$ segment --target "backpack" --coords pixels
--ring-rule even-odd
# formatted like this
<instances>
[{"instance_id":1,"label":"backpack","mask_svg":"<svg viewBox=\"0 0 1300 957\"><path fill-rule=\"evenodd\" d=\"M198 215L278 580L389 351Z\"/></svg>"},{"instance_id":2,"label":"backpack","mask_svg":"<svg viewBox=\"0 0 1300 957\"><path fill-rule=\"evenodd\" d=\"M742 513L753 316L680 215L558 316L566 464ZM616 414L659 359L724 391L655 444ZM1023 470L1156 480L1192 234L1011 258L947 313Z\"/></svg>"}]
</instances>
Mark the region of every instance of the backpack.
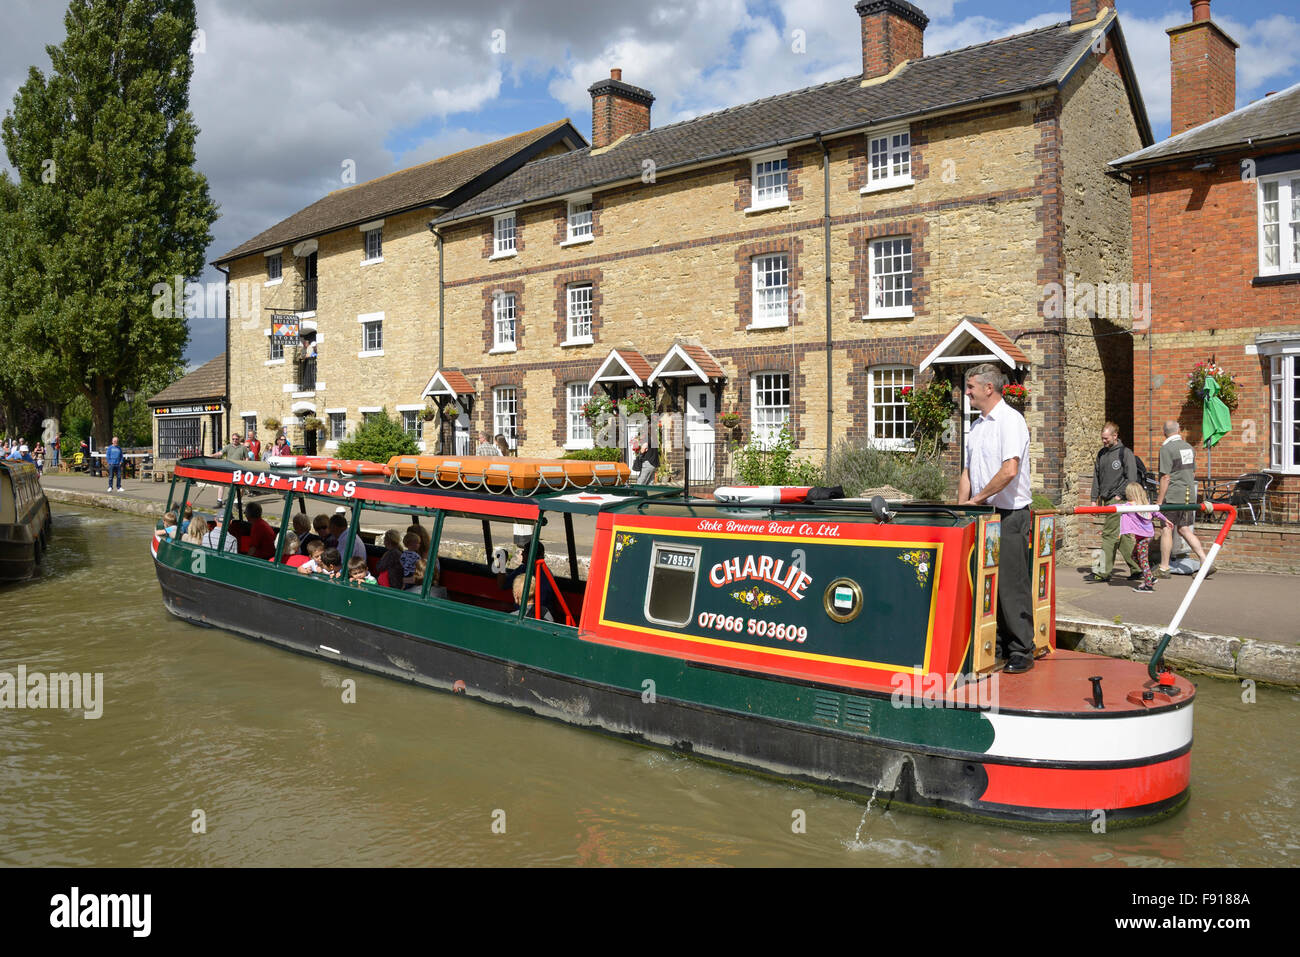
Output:
<instances>
[{"instance_id":1,"label":"backpack","mask_svg":"<svg viewBox=\"0 0 1300 957\"><path fill-rule=\"evenodd\" d=\"M1135 452L1129 450L1133 456L1136 466L1136 480L1145 490L1149 490L1153 488L1158 488L1158 483L1148 470L1143 461Z\"/></svg>"}]
</instances>

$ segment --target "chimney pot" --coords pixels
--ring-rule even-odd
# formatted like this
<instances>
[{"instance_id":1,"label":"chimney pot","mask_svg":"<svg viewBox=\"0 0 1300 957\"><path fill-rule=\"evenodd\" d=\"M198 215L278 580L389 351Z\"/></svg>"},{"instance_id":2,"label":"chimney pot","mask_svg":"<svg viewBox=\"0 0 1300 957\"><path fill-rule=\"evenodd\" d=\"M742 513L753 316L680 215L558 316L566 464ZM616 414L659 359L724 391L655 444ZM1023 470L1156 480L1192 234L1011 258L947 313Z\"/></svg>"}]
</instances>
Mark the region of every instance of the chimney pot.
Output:
<instances>
[{"instance_id":1,"label":"chimney pot","mask_svg":"<svg viewBox=\"0 0 1300 957\"><path fill-rule=\"evenodd\" d=\"M611 68L610 75L612 79L617 80L622 80L622 73L621 68Z\"/></svg>"},{"instance_id":2,"label":"chimney pot","mask_svg":"<svg viewBox=\"0 0 1300 957\"><path fill-rule=\"evenodd\" d=\"M1191 0L1192 11L1192 22L1207 21L1211 19L1210 5L1210 0Z\"/></svg>"}]
</instances>

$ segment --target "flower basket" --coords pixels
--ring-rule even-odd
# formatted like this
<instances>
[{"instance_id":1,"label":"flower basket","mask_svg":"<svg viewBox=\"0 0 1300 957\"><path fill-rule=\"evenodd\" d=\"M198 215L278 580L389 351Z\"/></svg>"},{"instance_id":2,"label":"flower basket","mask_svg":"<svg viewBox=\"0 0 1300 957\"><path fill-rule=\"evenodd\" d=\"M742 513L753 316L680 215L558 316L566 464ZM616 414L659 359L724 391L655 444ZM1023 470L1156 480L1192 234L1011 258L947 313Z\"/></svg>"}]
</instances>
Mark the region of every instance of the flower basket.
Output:
<instances>
[{"instance_id":1,"label":"flower basket","mask_svg":"<svg viewBox=\"0 0 1300 957\"><path fill-rule=\"evenodd\" d=\"M1003 398L1011 405L1019 410L1023 410L1028 404L1031 397L1029 391L1024 385L1016 383L1011 383L1004 387L1003 394Z\"/></svg>"},{"instance_id":2,"label":"flower basket","mask_svg":"<svg viewBox=\"0 0 1300 957\"><path fill-rule=\"evenodd\" d=\"M303 420L303 427L306 432L320 432L324 427L322 420L315 416L310 416Z\"/></svg>"},{"instance_id":3,"label":"flower basket","mask_svg":"<svg viewBox=\"0 0 1300 957\"><path fill-rule=\"evenodd\" d=\"M593 396L582 406L582 415L590 424L598 424L604 422L615 411L614 406L608 396L602 394Z\"/></svg>"},{"instance_id":4,"label":"flower basket","mask_svg":"<svg viewBox=\"0 0 1300 957\"><path fill-rule=\"evenodd\" d=\"M282 425L281 420L273 416L268 416L263 421L263 425L268 431L277 432L281 429Z\"/></svg>"},{"instance_id":5,"label":"flower basket","mask_svg":"<svg viewBox=\"0 0 1300 957\"><path fill-rule=\"evenodd\" d=\"M943 435L956 407L952 397L953 387L947 380L935 378L923 387L904 386L899 392L900 398L907 404L908 417L913 424L913 437L918 440L937 440Z\"/></svg>"},{"instance_id":6,"label":"flower basket","mask_svg":"<svg viewBox=\"0 0 1300 957\"><path fill-rule=\"evenodd\" d=\"M1222 367L1210 360L1195 363L1188 377L1188 401L1198 407L1202 406L1204 401L1203 394L1206 378L1212 378L1217 382L1219 390L1218 397L1230 411L1236 412L1239 399L1237 385L1234 378Z\"/></svg>"},{"instance_id":7,"label":"flower basket","mask_svg":"<svg viewBox=\"0 0 1300 957\"><path fill-rule=\"evenodd\" d=\"M442 409L442 417L449 421L453 421L458 418L462 411L459 405L455 402L446 404ZM432 414L428 418L433 419Z\"/></svg>"},{"instance_id":8,"label":"flower basket","mask_svg":"<svg viewBox=\"0 0 1300 957\"><path fill-rule=\"evenodd\" d=\"M720 423L726 428L733 429L739 426L741 419L739 412L735 411L729 411L722 414L719 418Z\"/></svg>"},{"instance_id":9,"label":"flower basket","mask_svg":"<svg viewBox=\"0 0 1300 957\"><path fill-rule=\"evenodd\" d=\"M654 412L654 403L642 390L635 390L619 401L619 407L625 416L631 417L637 415L648 417Z\"/></svg>"}]
</instances>

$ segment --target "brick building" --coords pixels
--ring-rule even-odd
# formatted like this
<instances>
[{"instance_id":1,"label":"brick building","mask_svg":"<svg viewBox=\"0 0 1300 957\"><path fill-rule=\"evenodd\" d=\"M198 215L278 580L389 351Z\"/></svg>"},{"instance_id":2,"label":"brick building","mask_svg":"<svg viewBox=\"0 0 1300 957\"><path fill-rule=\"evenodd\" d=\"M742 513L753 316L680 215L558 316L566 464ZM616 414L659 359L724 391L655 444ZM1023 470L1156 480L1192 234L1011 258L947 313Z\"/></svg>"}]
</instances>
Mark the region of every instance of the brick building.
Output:
<instances>
[{"instance_id":1,"label":"brick building","mask_svg":"<svg viewBox=\"0 0 1300 957\"><path fill-rule=\"evenodd\" d=\"M507 433L524 453L546 455L594 441L578 410L594 391L618 395L634 387L674 396L692 434L692 472L703 480L725 467L722 439L769 435L787 421L804 455L818 459L844 435L906 448L912 436L899 391L918 380L922 364L961 327L961 360L982 352L1020 356L1029 389L1034 485L1054 498L1072 493L1077 474L1089 471L1096 435L1106 418L1129 419L1132 368L1127 317L1051 307L1051 292L1074 280L1128 284L1131 270L1128 188L1106 173L1108 160L1153 141L1112 3L1075 0L1069 21L961 50L923 56L924 13L901 0L858 2L864 73L663 127L649 124L653 94L613 74L593 86L592 147L532 162L433 220L445 252L442 362L427 371L426 395L466 409L469 429ZM718 423L730 411L741 421L734 431Z\"/></svg>"},{"instance_id":2,"label":"brick building","mask_svg":"<svg viewBox=\"0 0 1300 957\"><path fill-rule=\"evenodd\" d=\"M439 255L427 225L431 216L457 205L530 161L587 144L567 120L558 122L334 192L226 253L214 263L229 270L231 296L245 303L244 317L227 318L229 399L234 426L267 432L266 420L278 419L294 444L313 453L335 447L366 415L383 409L400 416L409 432L423 443L422 391L439 350ZM275 312L297 315L302 343L287 348L272 338L270 316ZM322 435L302 428L312 416L325 425Z\"/></svg>"},{"instance_id":3,"label":"brick building","mask_svg":"<svg viewBox=\"0 0 1300 957\"><path fill-rule=\"evenodd\" d=\"M1210 17L1209 0L1195 0L1192 23L1170 29L1173 120L1171 139L1113 161L1114 168L1131 184L1134 281L1152 285L1150 326L1134 337L1134 447L1152 465L1161 443L1163 421L1179 419L1189 442L1200 443L1202 408L1189 397L1188 375L1196 362L1213 359L1235 377L1240 395L1231 431L1210 454L1198 449L1197 476L1223 482L1246 472L1269 471L1274 476L1270 496L1277 517L1295 520L1300 489L1300 84L1235 110L1235 43Z\"/></svg>"}]
</instances>

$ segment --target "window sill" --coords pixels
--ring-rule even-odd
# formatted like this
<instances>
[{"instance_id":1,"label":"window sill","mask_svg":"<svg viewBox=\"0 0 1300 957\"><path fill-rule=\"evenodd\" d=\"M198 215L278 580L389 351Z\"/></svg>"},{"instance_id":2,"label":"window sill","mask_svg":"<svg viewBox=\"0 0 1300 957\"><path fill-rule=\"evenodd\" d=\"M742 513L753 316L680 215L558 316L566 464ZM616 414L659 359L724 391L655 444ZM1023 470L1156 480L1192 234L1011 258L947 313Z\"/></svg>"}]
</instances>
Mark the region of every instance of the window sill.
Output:
<instances>
[{"instance_id":1,"label":"window sill","mask_svg":"<svg viewBox=\"0 0 1300 957\"><path fill-rule=\"evenodd\" d=\"M765 322L761 321L752 322L746 327L746 331L768 329L784 329L790 327L787 319L774 322L770 321Z\"/></svg>"},{"instance_id":2,"label":"window sill","mask_svg":"<svg viewBox=\"0 0 1300 957\"><path fill-rule=\"evenodd\" d=\"M326 387L324 381L318 381L315 387L315 391L319 393L325 391Z\"/></svg>"},{"instance_id":3,"label":"window sill","mask_svg":"<svg viewBox=\"0 0 1300 957\"><path fill-rule=\"evenodd\" d=\"M593 345L594 341L591 336L569 339L567 339L559 344L561 348L565 348L587 346Z\"/></svg>"},{"instance_id":4,"label":"window sill","mask_svg":"<svg viewBox=\"0 0 1300 957\"><path fill-rule=\"evenodd\" d=\"M363 350L358 352L357 357L362 358L380 357L384 356L384 352L383 348L378 350Z\"/></svg>"},{"instance_id":5,"label":"window sill","mask_svg":"<svg viewBox=\"0 0 1300 957\"><path fill-rule=\"evenodd\" d=\"M913 178L907 177L908 178L891 179L874 182L860 188L860 194L864 195L872 193L887 191L895 189L909 188L913 186L915 182Z\"/></svg>"},{"instance_id":6,"label":"window sill","mask_svg":"<svg viewBox=\"0 0 1300 957\"><path fill-rule=\"evenodd\" d=\"M584 236L582 237L567 239L559 244L561 248L587 244L594 241L594 236Z\"/></svg>"},{"instance_id":7,"label":"window sill","mask_svg":"<svg viewBox=\"0 0 1300 957\"><path fill-rule=\"evenodd\" d=\"M489 350L488 355L496 355L501 354L514 353L518 351L516 346L512 346L508 347L500 347Z\"/></svg>"},{"instance_id":8,"label":"window sill","mask_svg":"<svg viewBox=\"0 0 1300 957\"><path fill-rule=\"evenodd\" d=\"M594 448L594 440L589 439L587 440L574 440L567 442L563 447L566 451L573 450L581 450Z\"/></svg>"},{"instance_id":9,"label":"window sill","mask_svg":"<svg viewBox=\"0 0 1300 957\"><path fill-rule=\"evenodd\" d=\"M868 441L868 446L873 449L885 451L897 451L912 452L917 451L914 440L898 439L885 439L873 438Z\"/></svg>"},{"instance_id":10,"label":"window sill","mask_svg":"<svg viewBox=\"0 0 1300 957\"><path fill-rule=\"evenodd\" d=\"M339 444L339 440L327 440L324 445L324 448L328 450L333 449L337 449Z\"/></svg>"},{"instance_id":11,"label":"window sill","mask_svg":"<svg viewBox=\"0 0 1300 957\"><path fill-rule=\"evenodd\" d=\"M883 310L867 314L859 318L864 322L914 318L914 310L911 306L905 309Z\"/></svg>"},{"instance_id":12,"label":"window sill","mask_svg":"<svg viewBox=\"0 0 1300 957\"><path fill-rule=\"evenodd\" d=\"M281 390L285 393L292 393L298 391L300 384L298 383L284 383Z\"/></svg>"},{"instance_id":13,"label":"window sill","mask_svg":"<svg viewBox=\"0 0 1300 957\"><path fill-rule=\"evenodd\" d=\"M1290 272L1256 276L1251 281L1252 287L1264 287L1300 283L1300 272Z\"/></svg>"},{"instance_id":14,"label":"window sill","mask_svg":"<svg viewBox=\"0 0 1300 957\"><path fill-rule=\"evenodd\" d=\"M284 365L286 360L283 358L278 359L272 359L264 361L264 365L269 367L272 366L280 366Z\"/></svg>"},{"instance_id":15,"label":"window sill","mask_svg":"<svg viewBox=\"0 0 1300 957\"><path fill-rule=\"evenodd\" d=\"M384 261L383 256L371 259L363 259L360 263L361 266L368 266L383 263Z\"/></svg>"},{"instance_id":16,"label":"window sill","mask_svg":"<svg viewBox=\"0 0 1300 957\"><path fill-rule=\"evenodd\" d=\"M292 399L310 398L315 397L316 393L313 389L312 391L303 391L290 393Z\"/></svg>"},{"instance_id":17,"label":"window sill","mask_svg":"<svg viewBox=\"0 0 1300 957\"><path fill-rule=\"evenodd\" d=\"M282 283L283 277L265 281L264 283L264 287L278 286Z\"/></svg>"},{"instance_id":18,"label":"window sill","mask_svg":"<svg viewBox=\"0 0 1300 957\"><path fill-rule=\"evenodd\" d=\"M489 257L489 262L513 258L515 258L518 254L517 250L511 250L511 251L495 253Z\"/></svg>"},{"instance_id":19,"label":"window sill","mask_svg":"<svg viewBox=\"0 0 1300 957\"><path fill-rule=\"evenodd\" d=\"M317 314L315 310L310 310L308 311L303 311L295 313L299 319L314 319Z\"/></svg>"},{"instance_id":20,"label":"window sill","mask_svg":"<svg viewBox=\"0 0 1300 957\"><path fill-rule=\"evenodd\" d=\"M788 200L776 202L772 202L752 205L743 211L745 215L755 214L769 211L789 208L790 204Z\"/></svg>"}]
</instances>

